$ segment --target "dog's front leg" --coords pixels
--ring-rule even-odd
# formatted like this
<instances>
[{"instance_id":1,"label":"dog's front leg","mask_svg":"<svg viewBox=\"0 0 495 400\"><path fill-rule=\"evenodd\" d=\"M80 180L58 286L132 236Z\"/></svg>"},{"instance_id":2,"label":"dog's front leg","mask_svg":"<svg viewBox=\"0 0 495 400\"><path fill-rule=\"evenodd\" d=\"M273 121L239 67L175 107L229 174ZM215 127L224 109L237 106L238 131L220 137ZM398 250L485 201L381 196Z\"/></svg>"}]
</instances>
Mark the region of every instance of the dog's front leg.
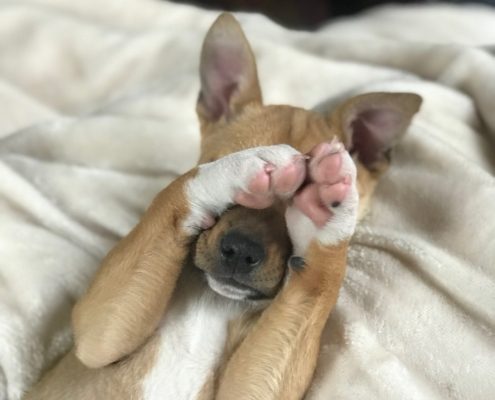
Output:
<instances>
[{"instance_id":1,"label":"dog's front leg","mask_svg":"<svg viewBox=\"0 0 495 400\"><path fill-rule=\"evenodd\" d=\"M232 356L219 381L217 399L222 400L233 399L282 400L301 399L309 386L316 364L319 349L321 333L329 315L337 300L338 292L345 273L348 243L355 227L358 204L358 197L355 185L356 172L351 157L337 144L324 144L314 149L310 169L311 182L297 194L293 205L287 210L286 219L296 255L289 260L289 274L286 283L272 303L263 313L257 323ZM320 207L322 203L329 206Z\"/></svg>"},{"instance_id":2,"label":"dog's front leg","mask_svg":"<svg viewBox=\"0 0 495 400\"><path fill-rule=\"evenodd\" d=\"M232 154L211 163L202 165L179 178L158 195L138 225L107 256L88 291L74 308L73 321L76 355L86 366L94 368L105 366L131 353L153 333L163 315L187 256L192 238L201 230L213 226L216 218L228 207L236 203L247 205L254 202L262 207L270 204L277 195L292 195L305 178L306 170L303 159L296 150L286 145L254 148Z\"/></svg>"},{"instance_id":3,"label":"dog's front leg","mask_svg":"<svg viewBox=\"0 0 495 400\"><path fill-rule=\"evenodd\" d=\"M186 185L197 172L193 170L171 183L168 187L158 194L137 226L110 251L103 261L100 268L87 292L76 305L72 315L76 355L88 367L95 368L107 365L130 353L144 341L155 329L172 293L187 254L189 236L182 225L183 217L189 213Z\"/></svg>"}]
</instances>

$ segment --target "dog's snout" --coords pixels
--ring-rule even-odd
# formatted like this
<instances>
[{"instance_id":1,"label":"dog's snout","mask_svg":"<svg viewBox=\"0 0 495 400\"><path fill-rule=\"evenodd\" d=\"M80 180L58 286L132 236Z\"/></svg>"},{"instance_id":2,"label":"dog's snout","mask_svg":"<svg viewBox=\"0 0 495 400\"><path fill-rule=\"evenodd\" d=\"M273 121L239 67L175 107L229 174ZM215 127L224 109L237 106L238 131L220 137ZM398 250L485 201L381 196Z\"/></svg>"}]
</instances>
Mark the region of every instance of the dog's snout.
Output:
<instances>
[{"instance_id":1,"label":"dog's snout","mask_svg":"<svg viewBox=\"0 0 495 400\"><path fill-rule=\"evenodd\" d=\"M225 234L221 241L220 247L220 251L223 265L228 268L237 273L248 273L261 264L265 257L265 252L262 244L255 239L236 231Z\"/></svg>"}]
</instances>

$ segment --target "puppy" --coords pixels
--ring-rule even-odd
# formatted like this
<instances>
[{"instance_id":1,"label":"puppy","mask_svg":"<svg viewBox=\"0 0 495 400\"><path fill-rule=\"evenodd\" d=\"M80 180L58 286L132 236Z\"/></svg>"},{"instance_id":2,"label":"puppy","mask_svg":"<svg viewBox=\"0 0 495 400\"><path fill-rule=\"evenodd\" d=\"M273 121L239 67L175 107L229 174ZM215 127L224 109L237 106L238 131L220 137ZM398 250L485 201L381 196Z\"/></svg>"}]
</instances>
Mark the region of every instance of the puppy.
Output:
<instances>
[{"instance_id":1,"label":"puppy","mask_svg":"<svg viewBox=\"0 0 495 400\"><path fill-rule=\"evenodd\" d=\"M301 399L309 386L318 355L321 332L336 301L345 271L347 248L358 217L363 215L378 180L388 166L390 150L407 128L422 99L411 93L371 93L351 98L326 115L294 107L263 105L253 53L236 19L223 13L210 29L204 41L200 67L201 89L197 105L202 135L200 165L173 182L157 196L137 226L107 256L89 289L73 311L75 348L31 390L25 399Z\"/></svg>"}]
</instances>

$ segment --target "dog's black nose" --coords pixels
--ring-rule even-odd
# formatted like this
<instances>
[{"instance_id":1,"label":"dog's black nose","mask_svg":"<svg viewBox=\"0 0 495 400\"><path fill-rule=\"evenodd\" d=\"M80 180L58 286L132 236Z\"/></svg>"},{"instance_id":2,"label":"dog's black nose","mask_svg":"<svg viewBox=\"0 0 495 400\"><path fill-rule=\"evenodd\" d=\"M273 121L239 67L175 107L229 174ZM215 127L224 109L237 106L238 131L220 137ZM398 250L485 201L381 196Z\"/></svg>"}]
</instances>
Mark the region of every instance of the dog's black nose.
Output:
<instances>
[{"instance_id":1,"label":"dog's black nose","mask_svg":"<svg viewBox=\"0 0 495 400\"><path fill-rule=\"evenodd\" d=\"M246 235L236 231L232 231L224 235L221 241L220 248L222 264L233 272L238 273L248 273L261 264L265 256L264 248L258 241Z\"/></svg>"}]
</instances>

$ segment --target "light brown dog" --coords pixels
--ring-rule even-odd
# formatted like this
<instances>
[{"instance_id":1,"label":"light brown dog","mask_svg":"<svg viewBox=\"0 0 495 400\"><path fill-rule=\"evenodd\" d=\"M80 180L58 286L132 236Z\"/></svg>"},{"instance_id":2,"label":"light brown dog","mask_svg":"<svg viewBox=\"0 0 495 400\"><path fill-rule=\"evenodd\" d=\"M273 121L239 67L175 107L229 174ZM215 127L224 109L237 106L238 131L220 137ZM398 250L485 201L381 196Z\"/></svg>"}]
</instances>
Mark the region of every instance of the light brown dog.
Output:
<instances>
[{"instance_id":1,"label":"light brown dog","mask_svg":"<svg viewBox=\"0 0 495 400\"><path fill-rule=\"evenodd\" d=\"M301 399L310 383L317 360L321 332L336 301L345 271L347 247L358 215L363 216L378 180L389 165L390 150L406 130L422 99L411 93L372 93L350 98L327 115L289 106L263 106L253 53L237 21L226 13L219 17L206 36L201 57L201 91L197 106L202 136L200 166L174 181L158 195L138 225L108 254L86 295L76 305L73 315L75 348L35 386L25 399Z\"/></svg>"}]
</instances>

